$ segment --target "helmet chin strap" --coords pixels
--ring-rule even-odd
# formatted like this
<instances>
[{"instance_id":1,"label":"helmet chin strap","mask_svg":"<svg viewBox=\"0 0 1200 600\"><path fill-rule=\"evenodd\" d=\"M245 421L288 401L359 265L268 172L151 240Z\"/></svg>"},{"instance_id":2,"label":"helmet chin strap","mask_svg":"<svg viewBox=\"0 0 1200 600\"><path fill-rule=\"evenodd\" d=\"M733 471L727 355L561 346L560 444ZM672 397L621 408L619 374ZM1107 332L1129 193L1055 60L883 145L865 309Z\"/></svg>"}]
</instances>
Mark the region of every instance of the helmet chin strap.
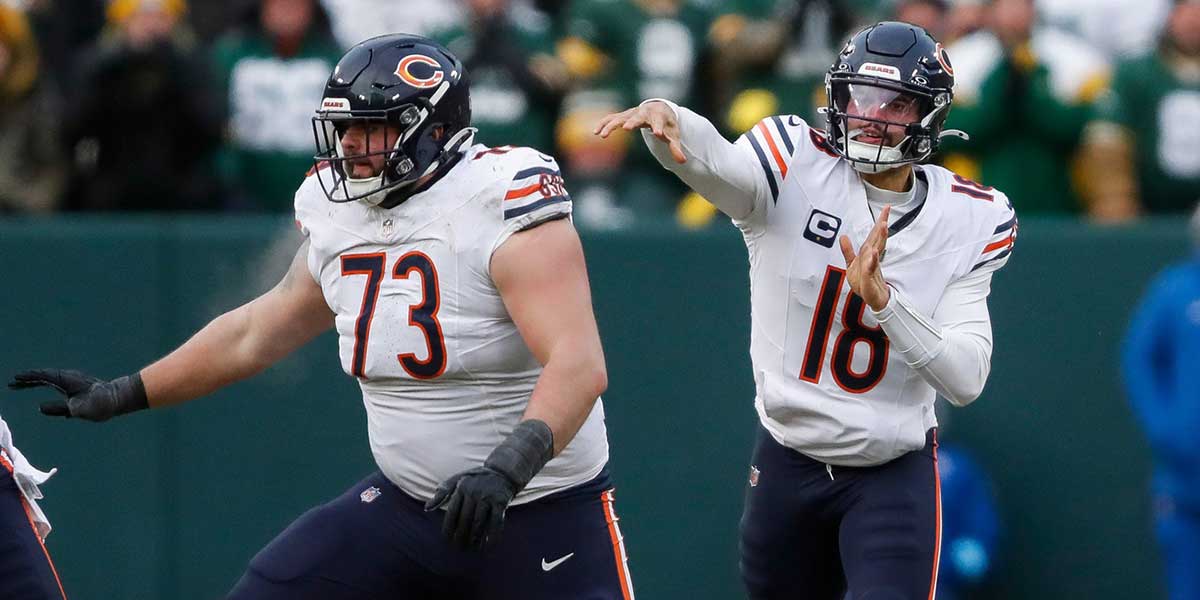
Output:
<instances>
[{"instance_id":1,"label":"helmet chin strap","mask_svg":"<svg viewBox=\"0 0 1200 600\"><path fill-rule=\"evenodd\" d=\"M853 139L862 132L862 128L851 130L844 135L847 151L847 157L850 161L852 168L859 172L871 174L884 172L914 161L898 162L904 160L903 153L898 149L904 140L895 146L885 146L860 142Z\"/></svg>"}]
</instances>

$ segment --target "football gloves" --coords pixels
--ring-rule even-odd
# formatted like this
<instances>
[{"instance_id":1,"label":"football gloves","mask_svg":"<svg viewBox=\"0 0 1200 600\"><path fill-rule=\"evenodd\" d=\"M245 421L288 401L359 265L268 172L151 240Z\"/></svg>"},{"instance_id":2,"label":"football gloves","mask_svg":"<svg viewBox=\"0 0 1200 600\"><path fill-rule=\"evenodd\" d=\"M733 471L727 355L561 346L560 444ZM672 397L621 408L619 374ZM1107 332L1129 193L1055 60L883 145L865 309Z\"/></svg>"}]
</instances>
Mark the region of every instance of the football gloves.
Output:
<instances>
[{"instance_id":1,"label":"football gloves","mask_svg":"<svg viewBox=\"0 0 1200 600\"><path fill-rule=\"evenodd\" d=\"M493 450L482 466L455 474L442 483L425 506L427 512L444 507L446 511L443 522L443 532L452 543L463 548L480 550L499 539L508 505L553 456L553 433L545 422L538 420L527 420L519 423L510 435Z\"/></svg>"},{"instance_id":2,"label":"football gloves","mask_svg":"<svg viewBox=\"0 0 1200 600\"><path fill-rule=\"evenodd\" d=\"M42 413L51 416L74 417L97 422L105 421L115 416L149 408L146 394L140 373L136 373L110 381L105 381L75 370L47 369L25 371L17 374L9 384L10 389L18 390L44 386L51 387L64 395L64 399L42 403L40 409Z\"/></svg>"}]
</instances>

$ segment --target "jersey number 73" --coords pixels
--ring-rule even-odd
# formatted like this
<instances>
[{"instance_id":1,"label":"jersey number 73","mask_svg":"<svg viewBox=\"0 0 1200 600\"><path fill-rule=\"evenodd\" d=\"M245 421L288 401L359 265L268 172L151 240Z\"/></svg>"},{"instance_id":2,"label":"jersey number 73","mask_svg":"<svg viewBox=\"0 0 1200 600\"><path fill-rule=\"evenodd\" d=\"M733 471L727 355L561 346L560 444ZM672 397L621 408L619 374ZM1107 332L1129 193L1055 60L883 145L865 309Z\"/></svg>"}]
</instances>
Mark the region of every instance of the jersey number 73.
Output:
<instances>
[{"instance_id":1,"label":"jersey number 73","mask_svg":"<svg viewBox=\"0 0 1200 600\"><path fill-rule=\"evenodd\" d=\"M428 255L418 251L411 251L400 257L396 262L392 271L392 279L408 279L413 272L419 273L421 279L422 300L409 308L409 325L419 327L425 336L428 351L426 360L419 360L414 353L409 352L398 354L397 358L404 371L415 379L433 379L442 375L446 366L446 346L437 314L440 307L440 293L436 268ZM385 268L386 254L382 253L343 255L341 259L341 276L366 275L367 280L359 313L355 323L355 341L352 360L352 374L357 377L365 377L364 370L371 323L374 315Z\"/></svg>"}]
</instances>

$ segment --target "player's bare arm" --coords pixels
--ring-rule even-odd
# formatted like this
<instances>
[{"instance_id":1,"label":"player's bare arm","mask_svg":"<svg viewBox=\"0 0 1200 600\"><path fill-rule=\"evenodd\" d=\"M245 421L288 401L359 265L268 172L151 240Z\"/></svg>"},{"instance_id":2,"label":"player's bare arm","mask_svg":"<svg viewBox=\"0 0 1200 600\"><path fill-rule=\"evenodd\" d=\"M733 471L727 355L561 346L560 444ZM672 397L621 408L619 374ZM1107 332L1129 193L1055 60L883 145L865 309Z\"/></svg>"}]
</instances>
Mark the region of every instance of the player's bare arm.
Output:
<instances>
[{"instance_id":1,"label":"player's bare arm","mask_svg":"<svg viewBox=\"0 0 1200 600\"><path fill-rule=\"evenodd\" d=\"M570 442L586 419L597 399L607 386L607 375L603 353L592 307L583 251L576 232L568 219L560 219L514 235L494 253L491 264L492 274L507 309L530 350L544 367L532 394L524 418L540 420L548 424L554 435L554 453L558 453Z\"/></svg>"},{"instance_id":2,"label":"player's bare arm","mask_svg":"<svg viewBox=\"0 0 1200 600\"><path fill-rule=\"evenodd\" d=\"M425 507L430 511L444 506L443 532L459 546L481 548L501 535L506 507L553 456L565 448L583 424L607 382L602 350L592 309L582 249L577 234L568 220L559 219L513 235L492 254L491 274L507 310L530 351L544 365L522 419L507 438L494 449L483 465L457 474L441 484Z\"/></svg>"},{"instance_id":3,"label":"player's bare arm","mask_svg":"<svg viewBox=\"0 0 1200 600\"><path fill-rule=\"evenodd\" d=\"M104 381L76 371L49 369L26 371L16 375L10 387L17 389L45 386L54 388L64 395L65 399L42 405L42 412L55 416L75 417L99 421L140 409L173 405L206 395L220 388L258 373L333 326L333 316L323 298L320 287L306 269L307 246L306 242L297 253L284 277L275 287L252 301L216 318L175 351L137 373L111 381Z\"/></svg>"},{"instance_id":4,"label":"player's bare arm","mask_svg":"<svg viewBox=\"0 0 1200 600\"><path fill-rule=\"evenodd\" d=\"M883 208L880 215L867 238L856 253L848 236L843 235L840 239L840 246L847 265L846 277L852 291L862 297L873 310L880 311L886 306L890 297L890 292L882 274L881 263L887 241L890 206Z\"/></svg>"}]
</instances>

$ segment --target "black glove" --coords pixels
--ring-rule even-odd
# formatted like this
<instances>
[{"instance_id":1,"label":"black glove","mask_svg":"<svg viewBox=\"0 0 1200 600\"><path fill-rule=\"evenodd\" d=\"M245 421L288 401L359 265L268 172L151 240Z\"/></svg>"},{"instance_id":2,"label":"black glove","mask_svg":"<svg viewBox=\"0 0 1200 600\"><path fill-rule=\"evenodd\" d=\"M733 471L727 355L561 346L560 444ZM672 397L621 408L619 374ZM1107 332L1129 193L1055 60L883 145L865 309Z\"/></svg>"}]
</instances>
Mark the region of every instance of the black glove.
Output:
<instances>
[{"instance_id":1,"label":"black glove","mask_svg":"<svg viewBox=\"0 0 1200 600\"><path fill-rule=\"evenodd\" d=\"M17 390L43 386L52 387L64 395L65 399L41 404L40 409L43 414L52 416L75 417L98 422L107 420L111 417L149 408L148 401L140 372L110 381L104 381L78 371L55 369L25 371L17 374L9 384L10 389Z\"/></svg>"},{"instance_id":2,"label":"black glove","mask_svg":"<svg viewBox=\"0 0 1200 600\"><path fill-rule=\"evenodd\" d=\"M538 420L528 420L520 422L512 433L491 453L482 466L453 475L439 486L425 507L428 512L445 506L446 512L443 522L443 531L447 538L460 547L479 549L498 539L503 526L507 506L553 456L553 433L545 422Z\"/></svg>"}]
</instances>

